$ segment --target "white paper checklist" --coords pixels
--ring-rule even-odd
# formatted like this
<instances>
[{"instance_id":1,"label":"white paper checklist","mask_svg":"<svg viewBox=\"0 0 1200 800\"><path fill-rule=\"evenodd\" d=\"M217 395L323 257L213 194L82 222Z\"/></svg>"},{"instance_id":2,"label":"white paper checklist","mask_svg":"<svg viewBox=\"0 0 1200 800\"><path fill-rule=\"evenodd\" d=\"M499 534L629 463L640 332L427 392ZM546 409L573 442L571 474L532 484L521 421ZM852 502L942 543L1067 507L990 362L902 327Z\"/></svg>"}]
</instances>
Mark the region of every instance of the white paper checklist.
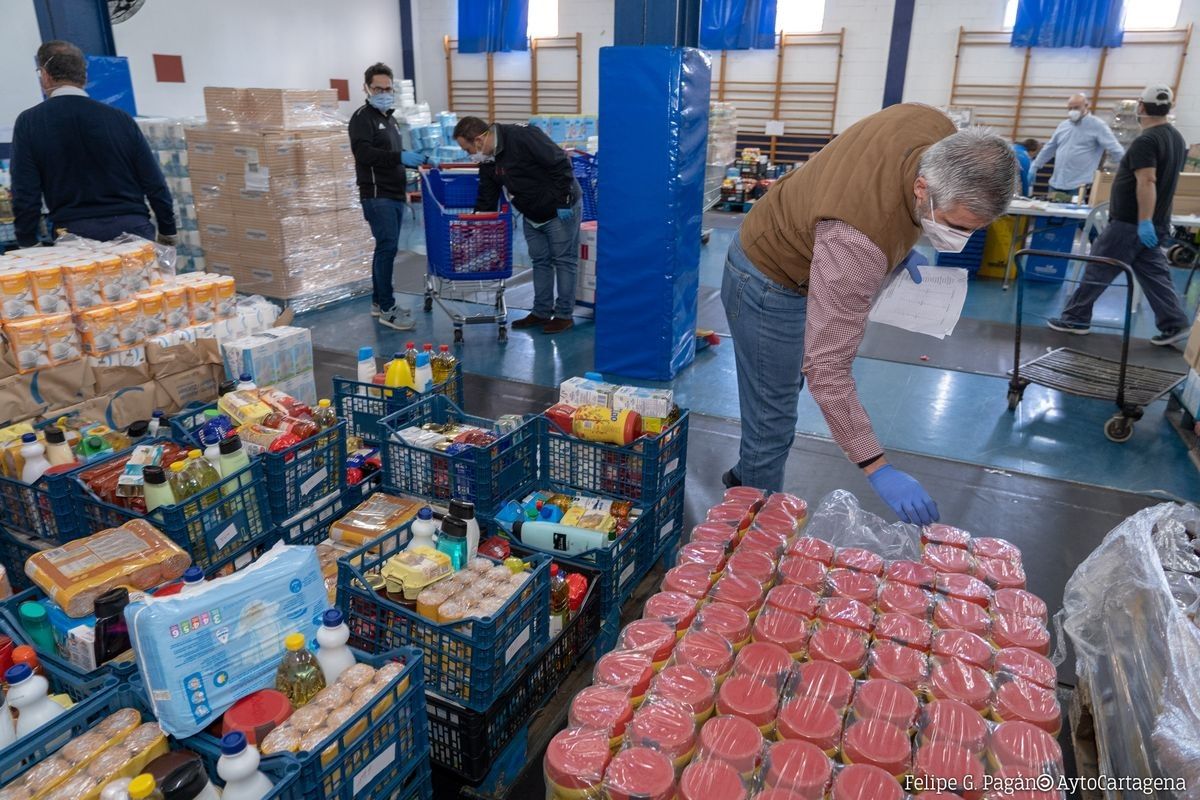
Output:
<instances>
[{"instance_id":1,"label":"white paper checklist","mask_svg":"<svg viewBox=\"0 0 1200 800\"><path fill-rule=\"evenodd\" d=\"M942 339L952 333L960 317L966 296L968 275L966 269L929 266L918 267L923 281L919 284L914 282L906 269L899 269L877 299L869 315L871 321Z\"/></svg>"}]
</instances>

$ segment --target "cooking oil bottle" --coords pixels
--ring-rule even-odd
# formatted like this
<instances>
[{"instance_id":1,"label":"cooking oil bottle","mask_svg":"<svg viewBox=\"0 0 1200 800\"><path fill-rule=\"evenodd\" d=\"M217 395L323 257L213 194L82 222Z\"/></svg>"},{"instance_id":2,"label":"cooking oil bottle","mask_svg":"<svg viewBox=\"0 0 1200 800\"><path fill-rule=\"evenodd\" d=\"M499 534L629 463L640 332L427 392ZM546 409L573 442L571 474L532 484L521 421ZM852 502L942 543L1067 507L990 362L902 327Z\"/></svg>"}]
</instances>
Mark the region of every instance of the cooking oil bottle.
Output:
<instances>
[{"instance_id":1,"label":"cooking oil bottle","mask_svg":"<svg viewBox=\"0 0 1200 800\"><path fill-rule=\"evenodd\" d=\"M277 671L275 688L287 696L293 708L298 708L306 703L326 686L324 675L316 658L305 646L305 637L300 633L291 633L284 640L286 651Z\"/></svg>"}]
</instances>

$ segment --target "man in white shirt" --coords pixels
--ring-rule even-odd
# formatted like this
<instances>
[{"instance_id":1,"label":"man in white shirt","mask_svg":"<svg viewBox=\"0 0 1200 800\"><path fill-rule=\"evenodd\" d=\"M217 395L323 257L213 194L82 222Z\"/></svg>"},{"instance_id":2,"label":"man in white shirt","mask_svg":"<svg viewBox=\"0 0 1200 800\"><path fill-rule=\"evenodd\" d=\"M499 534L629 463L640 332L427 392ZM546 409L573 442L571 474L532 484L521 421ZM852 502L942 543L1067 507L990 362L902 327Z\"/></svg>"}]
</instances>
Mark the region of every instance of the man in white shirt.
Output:
<instances>
[{"instance_id":1,"label":"man in white shirt","mask_svg":"<svg viewBox=\"0 0 1200 800\"><path fill-rule=\"evenodd\" d=\"M1091 114L1089 102L1084 94L1076 94L1067 99L1068 119L1059 124L1051 139L1040 151L1029 169L1028 179L1031 187L1039 168L1054 158L1054 168L1050 183L1049 198L1055 201L1068 201L1082 189L1090 189L1094 174L1104 153L1116 164L1124 154L1124 150L1106 123Z\"/></svg>"}]
</instances>

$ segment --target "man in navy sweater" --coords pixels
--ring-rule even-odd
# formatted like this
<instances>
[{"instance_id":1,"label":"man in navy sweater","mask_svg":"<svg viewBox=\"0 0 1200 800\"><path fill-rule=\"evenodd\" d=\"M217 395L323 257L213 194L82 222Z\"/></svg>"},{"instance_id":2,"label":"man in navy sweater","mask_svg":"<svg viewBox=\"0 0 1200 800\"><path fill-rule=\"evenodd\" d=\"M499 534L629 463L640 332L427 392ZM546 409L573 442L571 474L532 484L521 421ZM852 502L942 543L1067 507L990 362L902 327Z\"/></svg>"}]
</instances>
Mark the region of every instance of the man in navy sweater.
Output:
<instances>
[{"instance_id":1,"label":"man in navy sweater","mask_svg":"<svg viewBox=\"0 0 1200 800\"><path fill-rule=\"evenodd\" d=\"M89 98L83 88L86 82L86 62L79 48L65 41L49 41L38 48L36 60L40 82L46 101L19 114L14 127L12 146L12 200L18 244L23 247L36 245L38 222L44 198L51 225L83 237L104 241L128 232L152 240L156 234L145 203L148 199L157 221L158 242L175 245L176 226L171 197L159 165L137 125L127 113Z\"/></svg>"}]
</instances>

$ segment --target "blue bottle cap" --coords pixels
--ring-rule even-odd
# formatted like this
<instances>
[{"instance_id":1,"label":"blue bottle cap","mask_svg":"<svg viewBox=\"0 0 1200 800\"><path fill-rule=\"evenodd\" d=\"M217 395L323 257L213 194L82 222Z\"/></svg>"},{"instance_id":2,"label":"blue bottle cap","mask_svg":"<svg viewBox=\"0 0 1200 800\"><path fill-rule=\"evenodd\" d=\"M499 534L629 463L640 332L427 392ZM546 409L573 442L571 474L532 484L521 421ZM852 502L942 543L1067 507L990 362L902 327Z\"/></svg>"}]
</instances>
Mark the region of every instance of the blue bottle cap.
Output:
<instances>
[{"instance_id":1,"label":"blue bottle cap","mask_svg":"<svg viewBox=\"0 0 1200 800\"><path fill-rule=\"evenodd\" d=\"M593 381L599 382L603 382L602 374L599 372L594 371L584 372L584 378Z\"/></svg>"},{"instance_id":2,"label":"blue bottle cap","mask_svg":"<svg viewBox=\"0 0 1200 800\"><path fill-rule=\"evenodd\" d=\"M430 507L426 506L421 508L418 513L418 518L422 520L432 520L432 511Z\"/></svg>"},{"instance_id":3,"label":"blue bottle cap","mask_svg":"<svg viewBox=\"0 0 1200 800\"><path fill-rule=\"evenodd\" d=\"M366 360L374 357L374 352L372 346L363 346L359 348L358 356L358 360Z\"/></svg>"},{"instance_id":4,"label":"blue bottle cap","mask_svg":"<svg viewBox=\"0 0 1200 800\"><path fill-rule=\"evenodd\" d=\"M416 355L416 361L415 359L416 366L428 366L430 361L429 354L425 352L421 352Z\"/></svg>"},{"instance_id":5,"label":"blue bottle cap","mask_svg":"<svg viewBox=\"0 0 1200 800\"><path fill-rule=\"evenodd\" d=\"M335 628L339 626L343 623L343 613L338 609L329 609L324 612L322 619L324 627Z\"/></svg>"},{"instance_id":6,"label":"blue bottle cap","mask_svg":"<svg viewBox=\"0 0 1200 800\"><path fill-rule=\"evenodd\" d=\"M27 679L34 673L28 664L18 664L9 668L5 674L5 680L10 686L19 682Z\"/></svg>"},{"instance_id":7,"label":"blue bottle cap","mask_svg":"<svg viewBox=\"0 0 1200 800\"><path fill-rule=\"evenodd\" d=\"M238 379L242 382L249 382L252 380L252 376L248 373L241 373Z\"/></svg>"},{"instance_id":8,"label":"blue bottle cap","mask_svg":"<svg viewBox=\"0 0 1200 800\"><path fill-rule=\"evenodd\" d=\"M162 418L164 416L164 412L157 409L153 411L152 416L153 418L158 419Z\"/></svg>"},{"instance_id":9,"label":"blue bottle cap","mask_svg":"<svg viewBox=\"0 0 1200 800\"><path fill-rule=\"evenodd\" d=\"M224 756L236 756L245 750L247 745L247 741L244 733L240 731L234 731L223 736L221 740L221 751Z\"/></svg>"},{"instance_id":10,"label":"blue bottle cap","mask_svg":"<svg viewBox=\"0 0 1200 800\"><path fill-rule=\"evenodd\" d=\"M540 510L540 518L546 520L553 520L554 512L554 507L550 505L544 505Z\"/></svg>"},{"instance_id":11,"label":"blue bottle cap","mask_svg":"<svg viewBox=\"0 0 1200 800\"><path fill-rule=\"evenodd\" d=\"M36 442L37 438L35 433L24 433L21 438L22 443L27 444Z\"/></svg>"},{"instance_id":12,"label":"blue bottle cap","mask_svg":"<svg viewBox=\"0 0 1200 800\"><path fill-rule=\"evenodd\" d=\"M202 569L196 566L191 566L186 569L182 576L184 583L198 583L204 581L204 574Z\"/></svg>"},{"instance_id":13,"label":"blue bottle cap","mask_svg":"<svg viewBox=\"0 0 1200 800\"><path fill-rule=\"evenodd\" d=\"M400 360L405 358L405 354L402 352L395 352L393 358L395 360Z\"/></svg>"}]
</instances>

